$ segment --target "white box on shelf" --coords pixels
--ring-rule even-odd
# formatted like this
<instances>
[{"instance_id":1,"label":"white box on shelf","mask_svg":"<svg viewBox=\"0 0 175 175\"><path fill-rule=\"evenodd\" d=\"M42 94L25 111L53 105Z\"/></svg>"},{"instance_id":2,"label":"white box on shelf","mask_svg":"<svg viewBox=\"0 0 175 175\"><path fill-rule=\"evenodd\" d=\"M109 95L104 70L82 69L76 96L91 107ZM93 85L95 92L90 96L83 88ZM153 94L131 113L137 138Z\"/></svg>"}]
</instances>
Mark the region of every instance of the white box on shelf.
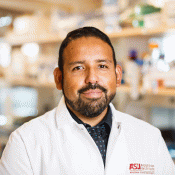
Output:
<instances>
[{"instance_id":1,"label":"white box on shelf","mask_svg":"<svg viewBox=\"0 0 175 175\"><path fill-rule=\"evenodd\" d=\"M163 20L165 24L170 25L174 25L175 23L175 1L169 1L165 2L165 4L163 10Z\"/></svg>"},{"instance_id":2,"label":"white box on shelf","mask_svg":"<svg viewBox=\"0 0 175 175\"><path fill-rule=\"evenodd\" d=\"M162 15L159 11L158 13L153 13L145 15L144 16L144 27L147 28L153 28L157 27L162 26Z\"/></svg>"}]
</instances>

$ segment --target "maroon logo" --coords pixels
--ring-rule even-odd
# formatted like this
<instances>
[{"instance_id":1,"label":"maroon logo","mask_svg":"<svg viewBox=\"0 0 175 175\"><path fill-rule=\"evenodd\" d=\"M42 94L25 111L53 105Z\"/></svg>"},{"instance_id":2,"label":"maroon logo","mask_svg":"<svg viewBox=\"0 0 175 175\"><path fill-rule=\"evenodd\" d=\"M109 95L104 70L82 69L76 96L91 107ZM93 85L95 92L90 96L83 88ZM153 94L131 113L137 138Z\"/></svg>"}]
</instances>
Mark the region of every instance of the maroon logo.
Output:
<instances>
[{"instance_id":1,"label":"maroon logo","mask_svg":"<svg viewBox=\"0 0 175 175\"><path fill-rule=\"evenodd\" d=\"M130 168L130 170L141 169L141 164L136 163L130 164L129 170Z\"/></svg>"},{"instance_id":2,"label":"maroon logo","mask_svg":"<svg viewBox=\"0 0 175 175\"><path fill-rule=\"evenodd\" d=\"M155 173L155 169L154 165L148 164L135 163L131 163L130 165L129 163L129 167L130 173L146 174L154 174Z\"/></svg>"}]
</instances>

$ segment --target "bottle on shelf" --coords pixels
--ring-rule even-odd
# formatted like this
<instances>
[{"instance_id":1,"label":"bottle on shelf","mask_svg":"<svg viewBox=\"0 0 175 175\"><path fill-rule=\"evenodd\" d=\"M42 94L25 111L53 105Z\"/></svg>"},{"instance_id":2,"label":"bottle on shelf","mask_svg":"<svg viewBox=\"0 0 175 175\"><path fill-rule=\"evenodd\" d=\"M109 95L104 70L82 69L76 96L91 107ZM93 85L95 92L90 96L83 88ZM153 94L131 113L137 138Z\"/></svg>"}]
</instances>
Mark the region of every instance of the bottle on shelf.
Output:
<instances>
[{"instance_id":1,"label":"bottle on shelf","mask_svg":"<svg viewBox=\"0 0 175 175\"><path fill-rule=\"evenodd\" d=\"M165 57L164 54L160 54L159 59L156 64L156 68L160 71L167 72L171 69L170 68L169 64L165 61Z\"/></svg>"},{"instance_id":2,"label":"bottle on shelf","mask_svg":"<svg viewBox=\"0 0 175 175\"><path fill-rule=\"evenodd\" d=\"M126 64L126 82L130 85L131 89L130 92L130 96L133 100L137 100L139 97L139 93L140 77L140 62L138 60L137 51L135 50L130 50L129 55L129 60Z\"/></svg>"},{"instance_id":3,"label":"bottle on shelf","mask_svg":"<svg viewBox=\"0 0 175 175\"><path fill-rule=\"evenodd\" d=\"M153 74L154 70L154 69L156 66L157 61L159 58L160 51L159 49L159 45L155 42L150 42L149 45L149 52L144 54L143 59L142 76L143 74L142 88L142 92L143 94L147 92L147 90L151 89L155 90L156 93L157 86L157 82L153 80L151 74Z\"/></svg>"}]
</instances>

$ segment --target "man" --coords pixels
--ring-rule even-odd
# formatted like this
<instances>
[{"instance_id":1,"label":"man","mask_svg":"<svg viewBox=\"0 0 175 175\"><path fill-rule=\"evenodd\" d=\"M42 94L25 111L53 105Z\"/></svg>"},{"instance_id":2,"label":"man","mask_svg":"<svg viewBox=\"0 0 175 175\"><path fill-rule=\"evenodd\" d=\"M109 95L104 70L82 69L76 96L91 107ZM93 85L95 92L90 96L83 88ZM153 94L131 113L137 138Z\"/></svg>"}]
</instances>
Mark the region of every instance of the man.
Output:
<instances>
[{"instance_id":1,"label":"man","mask_svg":"<svg viewBox=\"0 0 175 175\"><path fill-rule=\"evenodd\" d=\"M71 32L67 36L61 45L59 53L59 68L54 69L54 75L57 89L62 90L64 95L61 100L57 108L25 124L12 133L5 149L3 153L0 165L0 174L5 175L96 175L118 175L141 174L174 175L175 171L173 162L168 152L167 148L159 130L151 125L133 117L115 110L114 106L109 102L114 98L116 91L116 87L120 86L122 71L120 66L116 64L114 49L108 37L103 33L97 29L92 27L84 27Z\"/></svg>"}]
</instances>

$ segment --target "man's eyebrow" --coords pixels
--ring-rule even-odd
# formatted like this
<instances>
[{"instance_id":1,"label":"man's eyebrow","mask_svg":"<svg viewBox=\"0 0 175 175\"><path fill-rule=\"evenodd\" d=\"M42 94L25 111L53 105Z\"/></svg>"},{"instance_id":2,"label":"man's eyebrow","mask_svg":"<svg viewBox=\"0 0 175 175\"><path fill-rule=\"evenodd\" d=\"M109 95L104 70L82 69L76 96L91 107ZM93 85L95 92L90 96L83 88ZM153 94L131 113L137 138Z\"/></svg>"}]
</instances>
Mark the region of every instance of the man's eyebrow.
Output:
<instances>
[{"instance_id":1,"label":"man's eyebrow","mask_svg":"<svg viewBox=\"0 0 175 175\"><path fill-rule=\"evenodd\" d=\"M71 65L70 66L72 65L79 64L84 64L86 62L84 61L74 61L76 62L71 62L67 65Z\"/></svg>"},{"instance_id":2,"label":"man's eyebrow","mask_svg":"<svg viewBox=\"0 0 175 175\"><path fill-rule=\"evenodd\" d=\"M68 65L70 66L78 64L84 64L85 63L85 59L84 61L80 61L70 62ZM99 59L95 61L98 63L103 62L113 63L111 62L113 61L106 59Z\"/></svg>"},{"instance_id":3,"label":"man's eyebrow","mask_svg":"<svg viewBox=\"0 0 175 175\"><path fill-rule=\"evenodd\" d=\"M95 62L100 62L98 63L102 62L105 62L112 63L112 61L108 59L100 59Z\"/></svg>"}]
</instances>

